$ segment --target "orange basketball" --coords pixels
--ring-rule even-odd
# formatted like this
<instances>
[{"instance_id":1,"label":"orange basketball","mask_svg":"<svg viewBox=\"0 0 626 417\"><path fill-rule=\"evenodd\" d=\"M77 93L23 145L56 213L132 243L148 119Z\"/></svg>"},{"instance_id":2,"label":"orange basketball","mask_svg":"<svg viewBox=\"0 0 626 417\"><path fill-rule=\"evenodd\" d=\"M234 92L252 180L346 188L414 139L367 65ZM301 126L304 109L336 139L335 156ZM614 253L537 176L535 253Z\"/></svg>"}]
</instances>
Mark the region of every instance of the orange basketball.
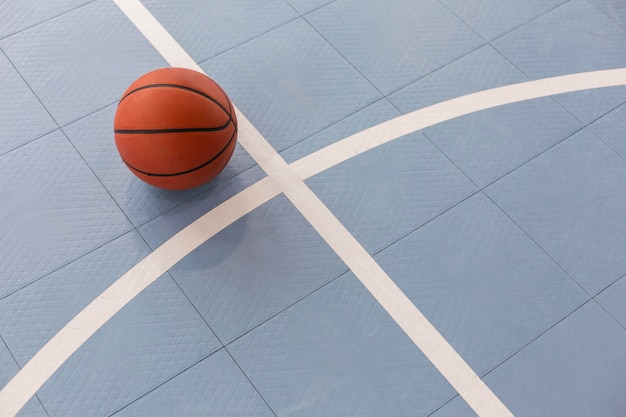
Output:
<instances>
[{"instance_id":1,"label":"orange basketball","mask_svg":"<svg viewBox=\"0 0 626 417\"><path fill-rule=\"evenodd\" d=\"M121 98L116 111L114 122L115 143L123 161L136 176L147 183L160 188L175 190L189 189L206 183L222 171L232 156L235 147L237 134L237 121L232 103L220 86L204 74L185 68L164 68L147 73L132 83Z\"/></svg>"}]
</instances>

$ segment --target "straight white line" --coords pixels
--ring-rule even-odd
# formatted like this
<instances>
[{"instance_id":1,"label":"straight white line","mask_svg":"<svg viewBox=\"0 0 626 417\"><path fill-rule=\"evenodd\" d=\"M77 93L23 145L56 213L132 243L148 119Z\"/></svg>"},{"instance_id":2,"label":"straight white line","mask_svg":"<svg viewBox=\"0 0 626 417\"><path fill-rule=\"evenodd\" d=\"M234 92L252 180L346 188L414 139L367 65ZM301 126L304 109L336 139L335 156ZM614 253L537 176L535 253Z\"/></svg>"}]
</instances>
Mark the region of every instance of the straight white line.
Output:
<instances>
[{"instance_id":1,"label":"straight white line","mask_svg":"<svg viewBox=\"0 0 626 417\"><path fill-rule=\"evenodd\" d=\"M313 192L239 110L235 108L239 125L239 142L315 229L412 340L480 417L506 417L512 414L408 298L334 215ZM194 61L138 0L113 0L172 66L186 66L203 72Z\"/></svg>"},{"instance_id":2,"label":"straight white line","mask_svg":"<svg viewBox=\"0 0 626 417\"><path fill-rule=\"evenodd\" d=\"M64 362L99 328L152 282L199 245L230 224L280 193L278 185L267 177L215 208L182 230L125 274L54 336L9 382L0 392L0 417L14 417L37 391ZM351 136L299 160L290 165L293 172L303 180L361 153L412 132L460 116L487 108L529 99L594 88L626 85L626 68L569 75L493 89L440 103L391 120ZM390 314L398 317L405 316L400 322L409 324L404 330L419 347L422 339L435 340L442 337L404 294L397 294L384 282L391 281L375 262L368 264L370 257L342 250L341 257L361 279L366 287L378 295L379 303L389 306ZM182 49L147 10L137 1L114 0L148 39L163 39L154 47L173 65L202 71L199 67ZM318 232L331 242L354 239L341 223L323 213L328 208L322 207L298 206L310 222L318 225ZM468 385L455 387L464 397L477 398L473 405L489 414L491 403L481 401L482 381L472 372L455 378L466 381ZM424 352L430 359L440 364L446 373L453 374L468 369L451 362L446 349L439 351L428 350L428 342ZM292 193L313 193L294 184L294 177L290 175L283 185L297 202L301 200ZM539 89L533 97L512 93L534 85ZM240 142L248 133L240 129ZM271 151L259 159L272 159ZM239 122L249 123L241 114ZM456 100L466 100L463 106ZM485 108L485 100L492 102ZM354 247L349 242L346 247Z\"/></svg>"},{"instance_id":3,"label":"straight white line","mask_svg":"<svg viewBox=\"0 0 626 417\"><path fill-rule=\"evenodd\" d=\"M285 195L319 234L344 262L365 287L460 395L476 413L479 417L508 417L513 415L403 292L336 217L313 192L243 115L237 114L241 131L246 132L244 146L267 174L274 180Z\"/></svg>"}]
</instances>

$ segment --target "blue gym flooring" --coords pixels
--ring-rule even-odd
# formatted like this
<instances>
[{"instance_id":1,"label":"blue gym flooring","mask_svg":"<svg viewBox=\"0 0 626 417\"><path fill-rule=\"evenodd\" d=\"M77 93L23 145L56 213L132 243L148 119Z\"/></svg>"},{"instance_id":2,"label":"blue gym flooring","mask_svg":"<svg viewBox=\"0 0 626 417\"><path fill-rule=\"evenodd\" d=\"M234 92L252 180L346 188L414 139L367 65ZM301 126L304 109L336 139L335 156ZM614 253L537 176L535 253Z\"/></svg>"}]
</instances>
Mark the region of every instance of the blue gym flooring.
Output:
<instances>
[{"instance_id":1,"label":"blue gym flooring","mask_svg":"<svg viewBox=\"0 0 626 417\"><path fill-rule=\"evenodd\" d=\"M476 112L427 127L357 155L304 181L514 416L626 416L626 86L617 85L521 101ZM285 195L279 194L222 230L171 267L98 330L44 384L19 413L19 417L274 416L470 417L478 415L379 303ZM113 119L120 94L140 75L169 64L112 0L7 0L0 8L0 391L51 338L109 286L187 225L267 176L240 144L224 172L205 186L181 192L158 190L136 179L121 161L113 140ZM518 83L583 72L626 68L626 2L620 0L143 0L143 4L209 76L222 86L239 109L288 163L398 116L471 93ZM0 417L14 417L1 407Z\"/></svg>"}]
</instances>

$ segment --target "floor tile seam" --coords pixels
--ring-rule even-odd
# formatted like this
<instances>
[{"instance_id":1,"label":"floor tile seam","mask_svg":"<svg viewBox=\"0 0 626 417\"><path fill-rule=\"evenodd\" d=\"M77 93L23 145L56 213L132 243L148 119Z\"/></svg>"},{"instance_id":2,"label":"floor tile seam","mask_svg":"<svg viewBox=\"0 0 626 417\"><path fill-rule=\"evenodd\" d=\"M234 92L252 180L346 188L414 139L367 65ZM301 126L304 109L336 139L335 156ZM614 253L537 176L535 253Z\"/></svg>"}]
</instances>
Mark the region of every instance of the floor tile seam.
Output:
<instances>
[{"instance_id":1,"label":"floor tile seam","mask_svg":"<svg viewBox=\"0 0 626 417\"><path fill-rule=\"evenodd\" d=\"M569 109L557 99L560 95L560 94L549 96L549 97L553 103L563 110L569 115L577 121L584 127L587 127L596 121L600 119L616 109L622 105L626 104L626 100L612 108L588 122L586 122L577 116ZM490 42L490 46L504 59L518 71L526 77L528 81L534 80L524 71L503 53L492 44ZM587 90L574 91L576 92L564 93L567 94L574 94L586 91L590 91ZM599 89L593 89L597 91Z\"/></svg>"},{"instance_id":2,"label":"floor tile seam","mask_svg":"<svg viewBox=\"0 0 626 417\"><path fill-rule=\"evenodd\" d=\"M572 0L567 0L560 4L555 6L541 14L512 28L492 39L488 39L481 35L478 31L473 28L471 24L464 19L445 4L444 4L443 0L437 0L440 4L448 10L485 42L485 45L480 47L488 46L509 63L525 77L529 82L531 78L499 50L498 50L494 44L497 40L527 25L558 8L570 2Z\"/></svg>"},{"instance_id":3,"label":"floor tile seam","mask_svg":"<svg viewBox=\"0 0 626 417\"><path fill-rule=\"evenodd\" d=\"M99 1L104 1L102 0L91 0L87 2L60 13L53 16L48 17L43 20L37 22L28 26L18 29L18 30L2 36L0 39L0 43L3 42L11 37L19 34L23 32L34 28L40 25L61 17L71 13L77 10L88 6Z\"/></svg>"},{"instance_id":4,"label":"floor tile seam","mask_svg":"<svg viewBox=\"0 0 626 417\"><path fill-rule=\"evenodd\" d=\"M335 121L326 124L322 127L315 130L314 132L307 134L295 142L291 143L283 148L281 149L277 149L277 153L281 154L286 151L290 150L298 145L332 127L337 125L371 106L372 106L382 101L386 101L393 106L397 110L396 106L392 103L385 97L378 97L372 101L365 104L352 111L346 115ZM403 113L398 110L399 115Z\"/></svg>"},{"instance_id":5,"label":"floor tile seam","mask_svg":"<svg viewBox=\"0 0 626 417\"><path fill-rule=\"evenodd\" d=\"M499 368L512 359L525 349L541 338L548 333L553 329L566 320L578 311L590 303L595 303L597 306L598 302L591 297L585 301L563 317L551 325L543 331L538 335L534 337L502 361L495 365L490 369L486 371L481 377L483 380Z\"/></svg>"},{"instance_id":6,"label":"floor tile seam","mask_svg":"<svg viewBox=\"0 0 626 417\"><path fill-rule=\"evenodd\" d=\"M79 150L63 129L61 128L62 133L67 141L72 147L74 150L80 157L84 164L89 170L105 192L118 209L120 213L122 213L131 228L127 231L133 230L137 231L137 229L130 218L117 201L113 196L102 180L93 169Z\"/></svg>"},{"instance_id":7,"label":"floor tile seam","mask_svg":"<svg viewBox=\"0 0 626 417\"><path fill-rule=\"evenodd\" d=\"M621 104L620 104L595 119L587 124L588 131L592 134L607 147L621 159L626 163L626 155L622 155L610 144L607 141L594 131L592 125L601 119L613 112L616 111L624 105L626 109L626 102Z\"/></svg>"},{"instance_id":8,"label":"floor tile seam","mask_svg":"<svg viewBox=\"0 0 626 417\"><path fill-rule=\"evenodd\" d=\"M503 209L485 190L480 190L492 203L496 207L519 229L542 253L546 256L574 283L585 293L587 297L592 298L593 296L575 277L560 263L541 245L516 221L510 216L508 212Z\"/></svg>"},{"instance_id":9,"label":"floor tile seam","mask_svg":"<svg viewBox=\"0 0 626 417\"><path fill-rule=\"evenodd\" d=\"M14 152L16 152L25 147L51 134L61 130L60 128L56 127L51 130L41 134L36 137L35 137L8 150L1 153L0 154L0 158L1 158L5 156L9 156Z\"/></svg>"},{"instance_id":10,"label":"floor tile seam","mask_svg":"<svg viewBox=\"0 0 626 417\"><path fill-rule=\"evenodd\" d=\"M189 365L187 365L181 370L175 371L168 377L155 384L145 392L121 407L112 412L108 414L108 417L112 417L148 395L152 393L192 368L225 348L223 346L216 349Z\"/></svg>"},{"instance_id":11,"label":"floor tile seam","mask_svg":"<svg viewBox=\"0 0 626 417\"><path fill-rule=\"evenodd\" d=\"M8 344L3 337L1 331L0 333L0 347L3 345L7 350L18 369L21 369L21 367L19 363L11 350Z\"/></svg>"},{"instance_id":12,"label":"floor tile seam","mask_svg":"<svg viewBox=\"0 0 626 417\"><path fill-rule=\"evenodd\" d=\"M313 24L306 16L302 16L302 18L310 28L348 64L358 74L379 94L379 99L385 97L385 93L378 88L353 62L349 59L319 30Z\"/></svg>"},{"instance_id":13,"label":"floor tile seam","mask_svg":"<svg viewBox=\"0 0 626 417\"><path fill-rule=\"evenodd\" d=\"M615 19L610 15L606 13L597 6L592 2L588 0L585 1L590 5L590 6L594 8L599 12L625 31L626 33L626 22L623 24L617 20Z\"/></svg>"},{"instance_id":14,"label":"floor tile seam","mask_svg":"<svg viewBox=\"0 0 626 417\"><path fill-rule=\"evenodd\" d=\"M529 81L534 80L527 73L514 62L503 52L499 49L497 47L494 43L505 36L536 20L537 20L572 2L572 0L567 0L567 1L554 7L540 16L538 16L508 32L488 42L489 46L518 71L526 77ZM592 122L586 123L573 113L557 100L558 95L550 96L550 97L554 103L567 112L572 117L583 125L586 126L599 119L614 109L612 109L597 117ZM549 77L559 76L558 75L550 75ZM583 0L587 3L589 1ZM544 76L539 79L545 78ZM625 100L622 104L626 103Z\"/></svg>"},{"instance_id":15,"label":"floor tile seam","mask_svg":"<svg viewBox=\"0 0 626 417\"><path fill-rule=\"evenodd\" d=\"M36 398L47 417L51 417L51 415L48 411L40 397L38 393L37 394L33 396Z\"/></svg>"},{"instance_id":16,"label":"floor tile seam","mask_svg":"<svg viewBox=\"0 0 626 417\"><path fill-rule=\"evenodd\" d=\"M454 400L458 398L459 400L463 401L463 398L459 395L461 394L456 393L453 397L445 401L435 409L430 412L426 417L432 417L436 415L439 411Z\"/></svg>"},{"instance_id":17,"label":"floor tile seam","mask_svg":"<svg viewBox=\"0 0 626 417\"><path fill-rule=\"evenodd\" d=\"M436 74L438 72L451 65L456 63L481 49L485 47L490 46L488 42L485 41L476 47L472 48L464 53L445 63L420 76L407 82L403 85L389 91L384 97L390 99L391 96L408 87ZM415 110L409 110L406 112L401 112L404 114L411 112ZM427 107L427 105L422 107Z\"/></svg>"},{"instance_id":18,"label":"floor tile seam","mask_svg":"<svg viewBox=\"0 0 626 417\"><path fill-rule=\"evenodd\" d=\"M604 305L600 300L596 298L598 296L594 296L593 299L606 313L608 315L625 331L626 331L626 325L621 323Z\"/></svg>"},{"instance_id":19,"label":"floor tile seam","mask_svg":"<svg viewBox=\"0 0 626 417\"><path fill-rule=\"evenodd\" d=\"M541 150L516 166L510 169L498 177L492 180L482 187L481 186L481 190L486 190L493 185L498 182L502 180L516 171L524 167L535 160L556 147L565 142L577 134L584 131L589 130L587 126L580 126L573 131L567 134L566 136L551 144L546 148Z\"/></svg>"},{"instance_id":20,"label":"floor tile seam","mask_svg":"<svg viewBox=\"0 0 626 417\"><path fill-rule=\"evenodd\" d=\"M390 242L372 252L370 256L374 257L374 258L397 243L426 227L451 211L455 209L459 206L477 195L481 193L482 189L476 189L469 194L458 201L452 204L427 220L416 226L413 226L412 228Z\"/></svg>"},{"instance_id":21,"label":"floor tile seam","mask_svg":"<svg viewBox=\"0 0 626 417\"><path fill-rule=\"evenodd\" d=\"M190 369L214 354L223 349L225 350L244 376L273 414L277 417L276 413L240 365L232 354L228 349L229 346L245 336L281 314L289 310L310 296L316 293L325 287L347 274L350 270L346 269L342 273L295 301L291 304L243 333L225 344L221 340L208 324L190 300L189 300L196 311L214 334L222 346L215 350L201 359L186 367L174 375L159 383L138 397L109 415L109 417L113 416L172 380ZM174 277L170 275L172 279L185 295L188 298Z\"/></svg>"},{"instance_id":22,"label":"floor tile seam","mask_svg":"<svg viewBox=\"0 0 626 417\"><path fill-rule=\"evenodd\" d=\"M483 187L481 187L481 191L488 193L488 188L512 174L558 146L567 141L579 133L584 131L588 132L592 135L611 151L615 155L626 162L626 158L622 156L609 145L591 129L591 125L611 112L625 104L625 103L613 108L603 115L598 117L590 122L586 123L581 122L581 126L564 137L520 164L488 183Z\"/></svg>"},{"instance_id":23,"label":"floor tile seam","mask_svg":"<svg viewBox=\"0 0 626 417\"><path fill-rule=\"evenodd\" d=\"M307 293L283 308L269 317L256 324L231 340L225 343L225 347L227 348L252 332L263 326L267 323L295 307L306 299L314 295L324 288L347 275L351 270L346 267L343 271L333 278Z\"/></svg>"},{"instance_id":24,"label":"floor tile seam","mask_svg":"<svg viewBox=\"0 0 626 417\"><path fill-rule=\"evenodd\" d=\"M19 371L21 367L8 344L5 340L0 331L0 346L3 345L5 347L12 359ZM34 395L34 396L37 400L48 417L50 417L50 415L45 407L38 394Z\"/></svg>"},{"instance_id":25,"label":"floor tile seam","mask_svg":"<svg viewBox=\"0 0 626 417\"><path fill-rule=\"evenodd\" d=\"M626 277L626 273L619 277L614 281L608 284L597 292L593 297L598 297L604 292L609 289L609 288L615 284L621 279Z\"/></svg>"},{"instance_id":26,"label":"floor tile seam","mask_svg":"<svg viewBox=\"0 0 626 417\"><path fill-rule=\"evenodd\" d=\"M60 128L66 128L80 121L96 114L100 112L105 110L110 107L117 106L119 102L119 98L115 100L110 102L97 108L98 109L91 110L86 113L81 115L70 121L66 122L62 124L59 124ZM114 129L111 129L112 134Z\"/></svg>"},{"instance_id":27,"label":"floor tile seam","mask_svg":"<svg viewBox=\"0 0 626 417\"><path fill-rule=\"evenodd\" d=\"M465 23L464 21L460 20L462 23L483 40L483 43L448 62L435 68L427 73L415 79L409 81L404 84L403 85L393 89L386 93L382 91L366 76L359 69L354 63L350 60L325 36L307 19L307 16L311 14L315 11L323 8L337 1L335 0L332 2L320 7L315 10L306 13L302 16L305 20L327 44L331 46L345 61L351 65L353 69L359 73L381 96L380 98L385 98L389 99L389 96L410 85L415 83L424 78L467 56L488 44L486 40ZM398 111L400 111L392 101L388 100ZM445 5L441 5L448 9Z\"/></svg>"},{"instance_id":28,"label":"floor tile seam","mask_svg":"<svg viewBox=\"0 0 626 417\"><path fill-rule=\"evenodd\" d=\"M4 51L0 45L0 50L7 58L23 80L48 114L58 127L66 127L78 121L107 108L118 104L120 99L116 99L84 114L79 115L72 119L61 124L56 119L42 101L24 77L5 51ZM251 38L200 61L199 64L203 64L210 60L239 47L280 28L301 18L302 17L298 15ZM60 16L69 13L78 9L103 0L93 0L88 3L80 6L58 16Z\"/></svg>"},{"instance_id":29,"label":"floor tile seam","mask_svg":"<svg viewBox=\"0 0 626 417\"><path fill-rule=\"evenodd\" d=\"M315 6L314 8L303 13L298 12L295 8L296 7L292 6L301 16L305 16L313 13L330 5L339 1L340 0L331 0L326 3L319 6ZM290 1L288 0L284 0L288 2Z\"/></svg>"},{"instance_id":30,"label":"floor tile seam","mask_svg":"<svg viewBox=\"0 0 626 417\"><path fill-rule=\"evenodd\" d=\"M443 156L461 173L475 186L478 191L483 188L473 180L454 160L439 146L437 144L430 136L427 132L428 128L427 128L420 131L426 138L431 145L436 148L439 153ZM438 124L434 126L441 125ZM444 123L440 123L443 124L446 122L442 122Z\"/></svg>"},{"instance_id":31,"label":"floor tile seam","mask_svg":"<svg viewBox=\"0 0 626 417\"><path fill-rule=\"evenodd\" d=\"M270 411L275 417L279 417L277 413L262 394L258 388L253 382L233 355L229 350L227 346L225 346L224 349L227 353L233 362L237 367L241 373L264 403Z\"/></svg>"},{"instance_id":32,"label":"floor tile seam","mask_svg":"<svg viewBox=\"0 0 626 417\"><path fill-rule=\"evenodd\" d=\"M280 154L285 151L305 141L331 127L340 123L373 105L374 105L387 98L383 96L379 96L366 102L366 103L351 111L347 114L334 121L325 124L321 127L316 129L311 133L307 134L301 138L297 139L296 142L291 143L282 148L275 148L276 152Z\"/></svg>"},{"instance_id":33,"label":"floor tile seam","mask_svg":"<svg viewBox=\"0 0 626 417\"><path fill-rule=\"evenodd\" d=\"M12 296L30 286L46 278L62 269L100 249L107 245L124 236L136 230L132 229L129 229L114 236L105 242L103 242L70 260L69 260L45 273L29 281L18 288L15 289L6 294L0 295L0 302Z\"/></svg>"},{"instance_id":34,"label":"floor tile seam","mask_svg":"<svg viewBox=\"0 0 626 417\"><path fill-rule=\"evenodd\" d=\"M487 39L478 32L470 23L465 21L462 17L449 7L441 0L436 0L439 4L465 25L466 28L470 30L477 36L485 43L488 44L489 40Z\"/></svg>"},{"instance_id":35,"label":"floor tile seam","mask_svg":"<svg viewBox=\"0 0 626 417\"><path fill-rule=\"evenodd\" d=\"M580 127L580 128L559 141L553 144L548 148L542 151L504 174L483 187L481 187L472 180L465 171L460 168L454 161L432 141L424 131L421 131L431 144L458 169L460 173L464 175L477 189L470 194L425 222L412 229L375 252L371 256L376 256L381 252L408 236L434 221L440 217L469 199L480 193L486 194L486 189L495 183L501 180L512 173L561 143L565 141L577 133L585 129L587 127ZM501 211L505 211L502 208L498 207ZM487 194L486 196L492 201L493 201ZM520 228L522 228L518 225L516 226Z\"/></svg>"},{"instance_id":36,"label":"floor tile seam","mask_svg":"<svg viewBox=\"0 0 626 417\"><path fill-rule=\"evenodd\" d=\"M195 305L171 272L169 269L166 274L173 282L180 291L185 298L189 304L194 310L197 315L208 328L219 343L222 349L225 346L223 342L208 322L200 312L198 308ZM147 243L143 237L142 238L147 245Z\"/></svg>"},{"instance_id":37,"label":"floor tile seam","mask_svg":"<svg viewBox=\"0 0 626 417\"><path fill-rule=\"evenodd\" d=\"M2 52L10 64L28 88L29 90L39 103L46 112L57 128L61 127L59 123L56 118L55 118L36 92L28 81L8 54L2 48Z\"/></svg>"},{"instance_id":38,"label":"floor tile seam","mask_svg":"<svg viewBox=\"0 0 626 417\"><path fill-rule=\"evenodd\" d=\"M211 55L211 56L197 60L193 58L197 65L201 66L208 63L210 61L221 56L261 38L268 35L273 32L277 31L286 26L297 21L302 19L302 16L296 12L295 16L277 25L263 31L257 34L252 37Z\"/></svg>"},{"instance_id":39,"label":"floor tile seam","mask_svg":"<svg viewBox=\"0 0 626 417\"><path fill-rule=\"evenodd\" d=\"M530 19L514 27L509 29L503 33L488 41L491 44L512 33L520 29L525 26L534 22L562 7L573 1L571 0L567 0L562 3L554 6L541 14Z\"/></svg>"}]
</instances>

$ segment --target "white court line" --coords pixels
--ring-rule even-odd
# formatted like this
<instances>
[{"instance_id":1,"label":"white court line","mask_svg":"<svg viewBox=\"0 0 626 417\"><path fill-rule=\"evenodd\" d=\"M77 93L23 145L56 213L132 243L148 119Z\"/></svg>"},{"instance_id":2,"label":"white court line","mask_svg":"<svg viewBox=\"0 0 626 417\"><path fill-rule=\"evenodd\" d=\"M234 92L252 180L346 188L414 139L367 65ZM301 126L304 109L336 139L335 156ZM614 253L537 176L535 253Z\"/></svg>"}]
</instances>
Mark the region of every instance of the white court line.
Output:
<instances>
[{"instance_id":1,"label":"white court line","mask_svg":"<svg viewBox=\"0 0 626 417\"><path fill-rule=\"evenodd\" d=\"M483 110L527 100L584 90L626 85L626 68L603 70L571 74L518 83L473 93L429 106L403 115L364 130L323 148L290 164L294 171L303 179L309 178L352 157L410 133L465 115Z\"/></svg>"},{"instance_id":2,"label":"white court line","mask_svg":"<svg viewBox=\"0 0 626 417\"><path fill-rule=\"evenodd\" d=\"M488 389L451 347L454 358L450 358L446 349L438 351L430 341L438 339L448 344L409 300L400 291L373 260L354 239L310 190L297 184L302 182L290 174L284 178L265 178L225 202L182 230L125 274L80 313L51 339L14 377L0 392L0 417L13 417L62 364L94 333L125 305L155 280L199 245L230 224L280 193L279 185L285 189L289 197L328 240L344 242L347 249L342 252L346 263L383 305L387 305L390 315L400 321L404 330L433 363L440 363L442 375L450 372L463 382L454 386L466 400L470 400L480 416L509 414L493 414L489 395L484 396L484 388ZM378 125L329 146L287 166L280 156L263 151L263 147L253 151L254 143L244 145L268 166L276 165L276 172L293 170L303 180L334 165L375 147L412 132L459 116L499 105L556 94L603 87L626 85L626 68L577 74L517 84L468 95L419 110ZM161 39L155 47L172 65L200 69L143 6L137 1L114 0L149 39ZM240 142L259 135L243 116L238 114L240 121ZM301 202L311 198L312 193L314 206L302 206ZM526 89L537 90L531 97L519 92Z\"/></svg>"},{"instance_id":3,"label":"white court line","mask_svg":"<svg viewBox=\"0 0 626 417\"><path fill-rule=\"evenodd\" d=\"M417 308L344 226L313 192L242 113L235 107L239 124L239 142L257 163L278 186L283 193L342 260L394 320L480 417L505 417L513 415ZM204 72L138 0L114 0L121 9L172 66L185 66Z\"/></svg>"}]
</instances>

